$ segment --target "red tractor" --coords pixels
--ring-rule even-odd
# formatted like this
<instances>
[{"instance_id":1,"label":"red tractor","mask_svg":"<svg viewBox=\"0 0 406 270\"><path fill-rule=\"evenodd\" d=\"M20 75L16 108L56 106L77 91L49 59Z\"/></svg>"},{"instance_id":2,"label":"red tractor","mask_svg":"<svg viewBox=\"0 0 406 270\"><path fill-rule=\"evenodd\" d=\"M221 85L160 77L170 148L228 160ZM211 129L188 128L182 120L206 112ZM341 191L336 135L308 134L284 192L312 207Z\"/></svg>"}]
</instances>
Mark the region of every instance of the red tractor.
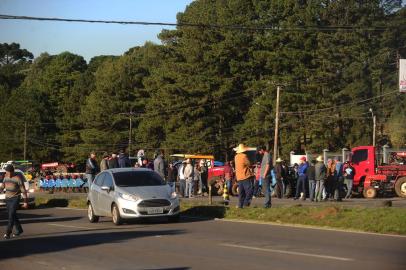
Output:
<instances>
[{"instance_id":1,"label":"red tractor","mask_svg":"<svg viewBox=\"0 0 406 270\"><path fill-rule=\"evenodd\" d=\"M406 151L402 150L392 150L385 146L383 147L383 151L379 151L373 146L359 146L361 147L356 147L351 150L351 163L355 170L354 183L353 189L359 192L362 193L365 198L374 198L379 194L396 193L399 197L406 198Z\"/></svg>"}]
</instances>

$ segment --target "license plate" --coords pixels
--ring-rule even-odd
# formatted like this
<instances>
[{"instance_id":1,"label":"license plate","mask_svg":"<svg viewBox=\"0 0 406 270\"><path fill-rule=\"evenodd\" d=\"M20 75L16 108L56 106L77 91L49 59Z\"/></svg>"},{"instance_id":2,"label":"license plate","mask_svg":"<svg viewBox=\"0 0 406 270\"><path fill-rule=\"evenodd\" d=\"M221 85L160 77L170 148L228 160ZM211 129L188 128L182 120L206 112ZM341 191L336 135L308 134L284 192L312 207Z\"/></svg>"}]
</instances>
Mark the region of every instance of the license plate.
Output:
<instances>
[{"instance_id":1,"label":"license plate","mask_svg":"<svg viewBox=\"0 0 406 270\"><path fill-rule=\"evenodd\" d=\"M148 210L147 208L147 213L150 214L162 214L163 212L163 208L149 208Z\"/></svg>"}]
</instances>

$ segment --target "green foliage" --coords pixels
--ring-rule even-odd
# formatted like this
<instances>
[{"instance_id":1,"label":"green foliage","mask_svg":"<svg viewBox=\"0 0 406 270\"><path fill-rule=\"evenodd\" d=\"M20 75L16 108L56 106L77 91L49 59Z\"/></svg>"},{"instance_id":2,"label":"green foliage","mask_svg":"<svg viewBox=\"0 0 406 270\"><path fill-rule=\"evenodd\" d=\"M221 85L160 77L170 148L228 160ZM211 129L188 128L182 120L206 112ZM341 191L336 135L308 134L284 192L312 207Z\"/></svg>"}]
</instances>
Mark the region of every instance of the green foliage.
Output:
<instances>
[{"instance_id":1,"label":"green foliage","mask_svg":"<svg viewBox=\"0 0 406 270\"><path fill-rule=\"evenodd\" d=\"M56 55L42 54L31 63L32 55L17 44L0 44L0 79L1 119L11 119L10 129L0 130L0 159L21 158L24 121L28 121L29 157L47 161L56 160L82 162L89 151L114 151L128 147L130 114L133 127L132 140L135 148L153 149L164 148L171 152L182 152L215 154L218 159L229 159L232 147L243 141L251 146L273 144L276 86L281 85L279 152L285 159L291 151L316 153L327 147L332 151L345 147L370 144L372 137L372 121L368 108L373 109L378 121L377 141L382 145L387 143L404 148L405 133L403 127L406 103L404 96L395 94L397 82L397 59L406 56L405 8L398 8L396 1L367 1L345 0L336 1L256 0L201 0L192 2L177 18L179 24L201 24L201 27L178 26L175 30L163 30L159 36L163 45L147 43L142 46L131 48L122 56L96 56L87 64L82 57L66 52ZM203 25L238 25L250 28L273 27L274 30L207 27Z\"/></svg>"}]
</instances>

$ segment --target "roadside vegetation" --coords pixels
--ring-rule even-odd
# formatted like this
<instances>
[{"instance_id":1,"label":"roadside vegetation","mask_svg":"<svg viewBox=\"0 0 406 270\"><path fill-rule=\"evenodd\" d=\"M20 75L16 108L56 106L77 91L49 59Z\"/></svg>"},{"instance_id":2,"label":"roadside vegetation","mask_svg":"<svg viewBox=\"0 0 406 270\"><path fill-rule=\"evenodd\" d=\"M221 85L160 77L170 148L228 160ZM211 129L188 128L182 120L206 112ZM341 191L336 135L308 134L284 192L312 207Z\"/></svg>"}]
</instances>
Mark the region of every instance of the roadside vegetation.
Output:
<instances>
[{"instance_id":1,"label":"roadside vegetation","mask_svg":"<svg viewBox=\"0 0 406 270\"><path fill-rule=\"evenodd\" d=\"M189 216L212 219L217 218L221 219L262 222L268 222L280 224L287 224L313 226L358 231L392 234L406 235L406 208L381 207L369 208L359 206L347 207L336 205L309 206L295 205L277 207L269 209L265 209L258 207L254 207L242 209L237 209L233 206L226 206L218 204L212 205L208 205L204 202L182 202L181 205L182 216ZM36 199L36 207L57 207L86 208L86 198L82 196L38 196Z\"/></svg>"}]
</instances>

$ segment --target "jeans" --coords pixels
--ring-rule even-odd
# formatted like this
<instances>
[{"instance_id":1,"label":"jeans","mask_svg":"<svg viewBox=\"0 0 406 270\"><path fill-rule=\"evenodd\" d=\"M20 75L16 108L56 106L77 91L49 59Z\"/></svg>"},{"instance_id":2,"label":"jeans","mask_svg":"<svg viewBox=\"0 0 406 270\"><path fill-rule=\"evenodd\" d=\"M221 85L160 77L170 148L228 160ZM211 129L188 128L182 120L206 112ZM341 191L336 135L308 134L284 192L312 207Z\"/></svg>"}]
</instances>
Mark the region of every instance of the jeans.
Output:
<instances>
[{"instance_id":1,"label":"jeans","mask_svg":"<svg viewBox=\"0 0 406 270\"><path fill-rule=\"evenodd\" d=\"M300 194L300 192L303 192L304 200L306 197L306 175L300 175L297 181L296 192L295 199L299 198Z\"/></svg>"},{"instance_id":2,"label":"jeans","mask_svg":"<svg viewBox=\"0 0 406 270\"><path fill-rule=\"evenodd\" d=\"M309 196L310 200L314 200L315 196L316 181L314 180L309 180Z\"/></svg>"},{"instance_id":3,"label":"jeans","mask_svg":"<svg viewBox=\"0 0 406 270\"><path fill-rule=\"evenodd\" d=\"M185 197L186 187L186 183L185 179L180 179L179 182L179 192L182 197Z\"/></svg>"},{"instance_id":4,"label":"jeans","mask_svg":"<svg viewBox=\"0 0 406 270\"><path fill-rule=\"evenodd\" d=\"M271 205L271 192L270 188L271 182L271 175L269 175L264 178L263 177L262 185L265 198L264 203L264 207L270 207Z\"/></svg>"},{"instance_id":5,"label":"jeans","mask_svg":"<svg viewBox=\"0 0 406 270\"><path fill-rule=\"evenodd\" d=\"M276 189L278 193L277 192L277 197L279 198L283 198L284 196L284 183L282 179L277 179L276 182L277 189Z\"/></svg>"},{"instance_id":6,"label":"jeans","mask_svg":"<svg viewBox=\"0 0 406 270\"><path fill-rule=\"evenodd\" d=\"M23 232L23 230L20 222L17 216L17 209L19 205L20 196L16 196L16 197L6 199L6 202L8 214L8 223L7 227L6 234L10 235L12 232L14 225L16 229L16 234L19 234Z\"/></svg>"},{"instance_id":7,"label":"jeans","mask_svg":"<svg viewBox=\"0 0 406 270\"><path fill-rule=\"evenodd\" d=\"M337 200L341 200L341 195L340 193L342 189L343 184L343 180L344 180L342 176L341 176L337 178L334 185L334 199Z\"/></svg>"},{"instance_id":8,"label":"jeans","mask_svg":"<svg viewBox=\"0 0 406 270\"><path fill-rule=\"evenodd\" d=\"M315 195L315 199L318 201L320 201L326 197L324 192L325 188L324 183L326 181L322 180L318 180L317 182L316 180Z\"/></svg>"},{"instance_id":9,"label":"jeans","mask_svg":"<svg viewBox=\"0 0 406 270\"><path fill-rule=\"evenodd\" d=\"M260 196L259 192L260 186L259 180L254 182L253 196L258 197Z\"/></svg>"},{"instance_id":10,"label":"jeans","mask_svg":"<svg viewBox=\"0 0 406 270\"><path fill-rule=\"evenodd\" d=\"M185 193L185 197L189 197L193 196L194 181L192 180L187 180L186 183Z\"/></svg>"},{"instance_id":11,"label":"jeans","mask_svg":"<svg viewBox=\"0 0 406 270\"><path fill-rule=\"evenodd\" d=\"M347 189L346 198L349 198L351 196L352 192L353 183L353 179L346 179L344 180L346 187L347 185Z\"/></svg>"},{"instance_id":12,"label":"jeans","mask_svg":"<svg viewBox=\"0 0 406 270\"><path fill-rule=\"evenodd\" d=\"M239 199L238 206L239 208L243 208L245 206L249 206L252 198L252 193L253 189L252 185L252 181L249 177L248 179L238 181L239 195Z\"/></svg>"},{"instance_id":13,"label":"jeans","mask_svg":"<svg viewBox=\"0 0 406 270\"><path fill-rule=\"evenodd\" d=\"M198 186L198 194L202 194L203 190L203 186L202 177L199 173Z\"/></svg>"},{"instance_id":14,"label":"jeans","mask_svg":"<svg viewBox=\"0 0 406 270\"><path fill-rule=\"evenodd\" d=\"M90 174L86 174L86 178L88 183L89 188L89 190L94 180L95 176L96 175Z\"/></svg>"}]
</instances>

